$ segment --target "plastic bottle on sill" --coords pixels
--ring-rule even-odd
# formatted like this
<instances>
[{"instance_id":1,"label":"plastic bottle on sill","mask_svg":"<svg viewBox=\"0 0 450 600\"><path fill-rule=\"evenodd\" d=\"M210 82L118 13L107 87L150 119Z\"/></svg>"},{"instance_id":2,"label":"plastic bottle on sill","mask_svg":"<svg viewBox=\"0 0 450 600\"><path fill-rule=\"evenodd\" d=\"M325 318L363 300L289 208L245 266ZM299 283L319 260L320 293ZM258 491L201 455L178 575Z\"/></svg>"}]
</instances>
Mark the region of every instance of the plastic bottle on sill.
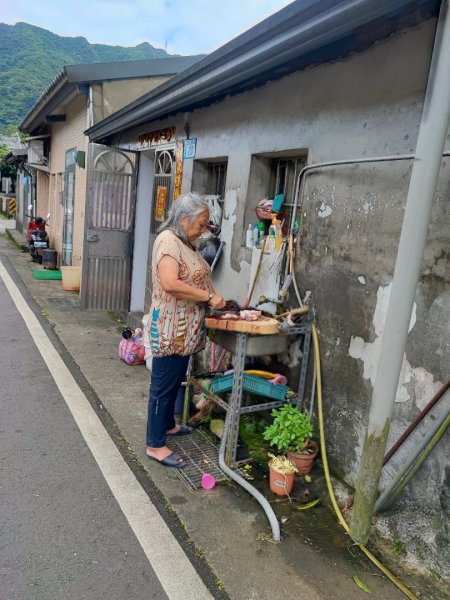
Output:
<instances>
[{"instance_id":1,"label":"plastic bottle on sill","mask_svg":"<svg viewBox=\"0 0 450 600\"><path fill-rule=\"evenodd\" d=\"M254 245L256 245L261 236L260 235L259 224L257 223L255 223L253 227L254 227L253 232L253 241Z\"/></svg>"},{"instance_id":2,"label":"plastic bottle on sill","mask_svg":"<svg viewBox=\"0 0 450 600\"><path fill-rule=\"evenodd\" d=\"M282 244L283 240L282 229L281 221L277 219L276 228L277 226L276 243L276 249L277 251L281 249Z\"/></svg>"},{"instance_id":3,"label":"plastic bottle on sill","mask_svg":"<svg viewBox=\"0 0 450 600\"><path fill-rule=\"evenodd\" d=\"M269 252L274 252L276 249L276 223L275 225L273 221L269 228L268 237L269 235L268 244L268 248Z\"/></svg>"},{"instance_id":4,"label":"plastic bottle on sill","mask_svg":"<svg viewBox=\"0 0 450 600\"><path fill-rule=\"evenodd\" d=\"M279 220L277 219L275 214L273 214L272 222L269 228L269 238L268 243L269 251L272 252L276 251L277 253L280 249L282 244L282 237L281 224Z\"/></svg>"},{"instance_id":5,"label":"plastic bottle on sill","mask_svg":"<svg viewBox=\"0 0 450 600\"><path fill-rule=\"evenodd\" d=\"M254 238L253 225L251 224L250 223L246 232L246 247L250 249L252 249L254 244Z\"/></svg>"}]
</instances>

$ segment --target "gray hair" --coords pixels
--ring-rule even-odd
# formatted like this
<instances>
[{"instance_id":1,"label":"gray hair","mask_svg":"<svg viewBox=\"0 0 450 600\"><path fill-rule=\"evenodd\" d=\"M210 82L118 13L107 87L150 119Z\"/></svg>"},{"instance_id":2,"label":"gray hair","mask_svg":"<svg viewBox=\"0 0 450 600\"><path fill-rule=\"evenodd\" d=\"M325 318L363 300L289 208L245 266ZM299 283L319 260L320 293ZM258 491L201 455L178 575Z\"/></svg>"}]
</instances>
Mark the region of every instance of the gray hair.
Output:
<instances>
[{"instance_id":1,"label":"gray hair","mask_svg":"<svg viewBox=\"0 0 450 600\"><path fill-rule=\"evenodd\" d=\"M203 196L194 192L190 192L181 196L173 202L172 208L166 221L162 223L158 230L158 234L165 230L171 230L180 238L186 242L188 241L181 223L182 216L186 216L190 222L191 222L202 213L206 211L210 212L210 205L207 199Z\"/></svg>"}]
</instances>

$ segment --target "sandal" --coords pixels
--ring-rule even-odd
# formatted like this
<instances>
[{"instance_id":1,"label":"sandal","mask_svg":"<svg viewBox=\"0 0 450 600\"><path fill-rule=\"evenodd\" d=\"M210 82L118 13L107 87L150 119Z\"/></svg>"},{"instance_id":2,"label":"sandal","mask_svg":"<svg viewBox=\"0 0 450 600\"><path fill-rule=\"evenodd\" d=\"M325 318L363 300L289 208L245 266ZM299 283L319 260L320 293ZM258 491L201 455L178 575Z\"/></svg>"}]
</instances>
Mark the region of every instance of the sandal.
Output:
<instances>
[{"instance_id":1,"label":"sandal","mask_svg":"<svg viewBox=\"0 0 450 600\"><path fill-rule=\"evenodd\" d=\"M166 457L160 460L154 457L147 454L148 458L165 466L176 468L182 468L186 466L185 461L181 458L174 452L173 452Z\"/></svg>"},{"instance_id":2,"label":"sandal","mask_svg":"<svg viewBox=\"0 0 450 600\"><path fill-rule=\"evenodd\" d=\"M176 432L172 433L168 433L165 435L170 436L181 436L190 434L193 432L193 428L185 425L180 425L180 427Z\"/></svg>"}]
</instances>

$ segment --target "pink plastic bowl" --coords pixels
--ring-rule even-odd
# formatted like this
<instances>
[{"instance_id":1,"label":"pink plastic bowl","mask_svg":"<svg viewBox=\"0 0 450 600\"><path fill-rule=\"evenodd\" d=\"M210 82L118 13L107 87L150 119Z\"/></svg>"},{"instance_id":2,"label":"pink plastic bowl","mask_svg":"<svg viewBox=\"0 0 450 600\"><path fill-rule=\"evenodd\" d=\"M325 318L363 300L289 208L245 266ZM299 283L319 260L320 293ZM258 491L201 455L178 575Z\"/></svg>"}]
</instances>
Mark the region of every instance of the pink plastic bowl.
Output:
<instances>
[{"instance_id":1,"label":"pink plastic bowl","mask_svg":"<svg viewBox=\"0 0 450 600\"><path fill-rule=\"evenodd\" d=\"M216 481L214 476L208 473L204 473L202 476L201 484L203 489L209 490L210 489L214 488Z\"/></svg>"}]
</instances>

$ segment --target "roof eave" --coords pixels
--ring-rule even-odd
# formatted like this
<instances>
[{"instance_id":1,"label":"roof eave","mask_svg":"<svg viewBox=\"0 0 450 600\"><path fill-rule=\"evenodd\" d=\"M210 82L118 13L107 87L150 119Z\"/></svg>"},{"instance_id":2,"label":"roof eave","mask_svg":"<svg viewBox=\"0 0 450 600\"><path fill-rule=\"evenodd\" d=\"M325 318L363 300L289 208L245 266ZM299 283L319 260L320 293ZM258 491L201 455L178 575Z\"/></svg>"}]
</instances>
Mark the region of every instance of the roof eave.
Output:
<instances>
[{"instance_id":1,"label":"roof eave","mask_svg":"<svg viewBox=\"0 0 450 600\"><path fill-rule=\"evenodd\" d=\"M41 96L22 121L19 126L19 130L25 133L32 133L36 128L45 123L45 116L58 105L72 92L74 85L69 83L65 69L63 69L58 75L53 82Z\"/></svg>"},{"instance_id":2,"label":"roof eave","mask_svg":"<svg viewBox=\"0 0 450 600\"><path fill-rule=\"evenodd\" d=\"M188 109L207 97L213 98L233 86L249 81L259 73L267 72L288 61L318 50L351 34L355 28L365 25L381 17L406 9L416 0L342 0L338 2L330 0L309 0L293 3L219 49L201 61L157 88L85 131L92 141L99 141L120 132Z\"/></svg>"},{"instance_id":3,"label":"roof eave","mask_svg":"<svg viewBox=\"0 0 450 600\"><path fill-rule=\"evenodd\" d=\"M97 83L107 80L114 80L141 79L145 77L170 77L179 72L181 65L177 64L200 60L196 55L191 56L159 58L155 59L143 59L135 61L116 61L112 62L65 65L27 114L19 126L20 130L26 132L32 131L45 123L45 116L49 114L49 110L53 110L67 98L77 85ZM141 66L130 76L128 70L137 64ZM148 69L148 63L153 64L153 71ZM162 71L161 66L165 67Z\"/></svg>"}]
</instances>

